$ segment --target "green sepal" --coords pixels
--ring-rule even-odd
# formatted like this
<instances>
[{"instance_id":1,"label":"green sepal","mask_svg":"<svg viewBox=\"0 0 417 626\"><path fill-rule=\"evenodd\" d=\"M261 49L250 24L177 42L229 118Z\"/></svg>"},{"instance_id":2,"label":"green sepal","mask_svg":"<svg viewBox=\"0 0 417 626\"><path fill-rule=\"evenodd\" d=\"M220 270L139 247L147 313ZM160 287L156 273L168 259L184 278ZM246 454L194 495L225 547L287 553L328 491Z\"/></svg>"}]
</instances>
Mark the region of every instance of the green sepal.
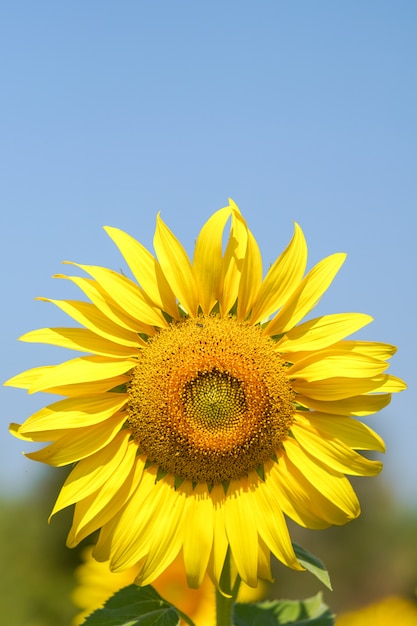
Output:
<instances>
[{"instance_id":1,"label":"green sepal","mask_svg":"<svg viewBox=\"0 0 417 626\"><path fill-rule=\"evenodd\" d=\"M332 590L332 587L329 574L325 566L322 561L297 544L293 543L293 548L298 560L303 567L321 581L328 589Z\"/></svg>"},{"instance_id":2,"label":"green sepal","mask_svg":"<svg viewBox=\"0 0 417 626\"><path fill-rule=\"evenodd\" d=\"M335 616L323 602L321 592L315 596L302 601L292 600L268 601L252 604L237 603L234 607L234 626L279 626L283 625L294 626L333 626L335 622Z\"/></svg>"},{"instance_id":3,"label":"green sepal","mask_svg":"<svg viewBox=\"0 0 417 626\"><path fill-rule=\"evenodd\" d=\"M157 475L155 480L155 484L164 478L164 477L169 473L159 466L157 471Z\"/></svg>"},{"instance_id":4,"label":"green sepal","mask_svg":"<svg viewBox=\"0 0 417 626\"><path fill-rule=\"evenodd\" d=\"M302 411L309 412L310 410L310 409L302 405L297 402L295 402L294 405L296 410L298 411Z\"/></svg>"},{"instance_id":5,"label":"green sepal","mask_svg":"<svg viewBox=\"0 0 417 626\"><path fill-rule=\"evenodd\" d=\"M260 479L264 482L265 480L265 475L264 464L260 465L256 468L256 472Z\"/></svg>"},{"instance_id":6,"label":"green sepal","mask_svg":"<svg viewBox=\"0 0 417 626\"><path fill-rule=\"evenodd\" d=\"M230 485L230 480L226 480L221 482L223 489L225 495L227 495L228 490Z\"/></svg>"},{"instance_id":7,"label":"green sepal","mask_svg":"<svg viewBox=\"0 0 417 626\"><path fill-rule=\"evenodd\" d=\"M148 469L156 464L156 462L148 458L147 458L144 465L144 470Z\"/></svg>"},{"instance_id":8,"label":"green sepal","mask_svg":"<svg viewBox=\"0 0 417 626\"><path fill-rule=\"evenodd\" d=\"M181 617L192 626L192 621L162 598L151 586L140 587L133 584L120 590L105 603L104 607L95 611L84 621L83 626L179 626Z\"/></svg>"},{"instance_id":9,"label":"green sepal","mask_svg":"<svg viewBox=\"0 0 417 626\"><path fill-rule=\"evenodd\" d=\"M189 317L188 313L180 303L177 303L177 306L180 317L180 319L187 318Z\"/></svg>"},{"instance_id":10,"label":"green sepal","mask_svg":"<svg viewBox=\"0 0 417 626\"><path fill-rule=\"evenodd\" d=\"M164 318L167 322L169 324L171 324L172 323L174 318L169 314L166 311L162 310L161 311Z\"/></svg>"},{"instance_id":11,"label":"green sepal","mask_svg":"<svg viewBox=\"0 0 417 626\"><path fill-rule=\"evenodd\" d=\"M176 490L184 483L185 479L184 477L179 476L175 475L174 478L174 489Z\"/></svg>"},{"instance_id":12,"label":"green sepal","mask_svg":"<svg viewBox=\"0 0 417 626\"><path fill-rule=\"evenodd\" d=\"M233 305L229 311L228 314L230 316L236 317L237 316L237 312L238 300L236 299Z\"/></svg>"}]
</instances>

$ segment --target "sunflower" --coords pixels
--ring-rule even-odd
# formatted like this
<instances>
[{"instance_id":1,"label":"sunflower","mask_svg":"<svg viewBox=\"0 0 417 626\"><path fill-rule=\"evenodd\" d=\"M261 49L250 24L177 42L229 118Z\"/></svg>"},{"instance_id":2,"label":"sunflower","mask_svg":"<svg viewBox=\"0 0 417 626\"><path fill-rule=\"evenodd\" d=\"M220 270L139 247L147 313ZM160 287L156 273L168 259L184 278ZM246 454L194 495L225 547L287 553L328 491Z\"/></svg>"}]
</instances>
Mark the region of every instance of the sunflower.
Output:
<instances>
[{"instance_id":1,"label":"sunflower","mask_svg":"<svg viewBox=\"0 0 417 626\"><path fill-rule=\"evenodd\" d=\"M388 344L344 339L370 322L372 317L359 313L332 314L302 321L328 288L346 257L339 253L324 258L306 274L307 248L303 233L296 223L291 242L263 276L261 253L237 206L232 201L209 218L198 235L192 260L158 214L154 239L155 257L131 236L115 228L105 228L128 264L132 278L99 266L71 264L89 276L57 276L77 284L89 301L49 300L82 326L77 328L46 328L23 335L22 341L52 344L85 353L61 364L31 369L7 381L7 385L65 396L32 415L21 425L12 424L11 433L26 441L52 443L26 456L56 467L76 463L64 484L51 514L75 503L73 522L67 542L71 548L100 528L93 556L100 561L109 561L112 572L137 567L136 584L151 584L182 553L189 587L199 588L207 572L218 587L225 560L248 586L256 586L259 579L271 579L270 556L275 555L285 566L300 570L287 527L285 515L307 528L319 529L348 522L360 514L359 502L345 474L372 476L381 470L381 462L363 457L357 450L385 451L381 437L355 418L371 414L387 405L392 393L406 388L401 380L385 373L387 362L396 349ZM230 234L224 247L223 233L230 218Z\"/></svg>"}]
</instances>

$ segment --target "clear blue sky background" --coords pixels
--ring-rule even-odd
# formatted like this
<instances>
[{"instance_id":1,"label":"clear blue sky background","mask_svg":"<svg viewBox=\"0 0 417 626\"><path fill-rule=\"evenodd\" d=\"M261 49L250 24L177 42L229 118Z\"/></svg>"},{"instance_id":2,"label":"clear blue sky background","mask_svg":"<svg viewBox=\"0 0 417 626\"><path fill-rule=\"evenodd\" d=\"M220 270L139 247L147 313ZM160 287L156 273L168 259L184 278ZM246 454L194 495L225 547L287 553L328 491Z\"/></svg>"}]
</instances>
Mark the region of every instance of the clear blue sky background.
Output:
<instances>
[{"instance_id":1,"label":"clear blue sky background","mask_svg":"<svg viewBox=\"0 0 417 626\"><path fill-rule=\"evenodd\" d=\"M0 3L0 222L2 282L1 333L1 377L2 381L24 369L69 358L64 350L16 342L18 335L38 327L67 325L69 320L51 305L33 301L37 295L69 299L79 296L68 282L49 278L61 270L61 259L124 268L123 262L101 226L119 226L151 247L157 210L191 252L196 234L211 212L225 205L229 196L238 203L260 244L266 265L275 259L292 235L292 219L302 224L310 247L310 266L333 251L348 251L348 260L316 311L320 313L362 311L373 315L376 321L359 336L398 345L391 372L408 380L410 390L393 398L391 406L368 422L386 438L388 447L383 474L404 502L416 503L416 353L417 61L417 2L401 0L333 1L133 1L111 2L100 0L61 2L39 0ZM19 454L31 447L11 438L6 431L9 421L21 421L46 402L43 396L26 396L23 391L1 388L1 491L20 494L35 484L42 467Z\"/></svg>"}]
</instances>

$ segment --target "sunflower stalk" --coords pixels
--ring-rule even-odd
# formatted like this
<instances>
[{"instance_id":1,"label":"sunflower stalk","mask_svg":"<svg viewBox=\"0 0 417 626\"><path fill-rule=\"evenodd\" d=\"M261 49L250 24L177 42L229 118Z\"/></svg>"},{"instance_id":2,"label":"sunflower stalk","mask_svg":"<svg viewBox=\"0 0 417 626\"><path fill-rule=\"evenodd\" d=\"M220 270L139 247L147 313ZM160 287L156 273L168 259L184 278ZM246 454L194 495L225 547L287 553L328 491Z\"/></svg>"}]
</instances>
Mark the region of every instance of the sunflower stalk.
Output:
<instances>
[{"instance_id":1,"label":"sunflower stalk","mask_svg":"<svg viewBox=\"0 0 417 626\"><path fill-rule=\"evenodd\" d=\"M228 550L220 579L220 588L216 588L216 626L232 626L233 622L233 609L239 590L241 580L238 574L235 581L232 585L231 567L230 550Z\"/></svg>"}]
</instances>

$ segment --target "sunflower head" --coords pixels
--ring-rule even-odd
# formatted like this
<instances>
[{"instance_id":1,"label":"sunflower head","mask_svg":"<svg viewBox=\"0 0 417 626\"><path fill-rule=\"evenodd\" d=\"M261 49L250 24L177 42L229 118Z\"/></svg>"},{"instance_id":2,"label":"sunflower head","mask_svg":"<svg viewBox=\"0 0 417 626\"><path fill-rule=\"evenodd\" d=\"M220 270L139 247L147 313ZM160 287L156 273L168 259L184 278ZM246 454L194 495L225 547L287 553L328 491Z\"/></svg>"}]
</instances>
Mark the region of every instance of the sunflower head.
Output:
<instances>
[{"instance_id":1,"label":"sunflower head","mask_svg":"<svg viewBox=\"0 0 417 626\"><path fill-rule=\"evenodd\" d=\"M10 379L7 385L64 396L10 429L21 440L52 443L28 457L56 466L76 463L59 494L53 513L75 503L74 517L67 544L73 546L99 528L101 533L93 554L100 561L108 561L112 570L121 571L134 567L138 584L150 584L181 554L190 587L199 587L206 573L218 585L227 553L231 555L233 569L249 586L256 586L259 578L271 579L270 553L293 569L300 569L286 525L285 516L310 529L348 522L359 514L359 504L346 475L373 475L380 471L382 463L364 458L362 450L385 450L381 438L356 418L378 412L405 384L385 371L396 348L386 344L347 338L372 320L367 314L341 313L305 318L328 288L346 257L338 252L325 258L307 271L307 246L301 229L296 223L291 241L264 275L258 246L237 206L231 201L207 220L197 239L192 260L159 215L154 239L155 256L129 235L115 228L105 227L128 264L131 278L99 266L72 264L88 276L58 275L75 283L84 294L83 300L48 300L79 323L77 327L46 328L25 334L21 340L52 344L79 351L83 355L60 364L32 369ZM230 220L229 238L223 247L224 231Z\"/></svg>"},{"instance_id":2,"label":"sunflower head","mask_svg":"<svg viewBox=\"0 0 417 626\"><path fill-rule=\"evenodd\" d=\"M127 405L128 423L134 438L149 460L155 462L163 472L197 483L227 483L232 479L247 476L250 471L255 471L274 455L288 435L294 414L294 394L286 375L286 368L271 339L263 335L260 329L230 317L200 315L197 319L185 318L164 329L150 340L148 349L142 351L139 361L132 374Z\"/></svg>"}]
</instances>

